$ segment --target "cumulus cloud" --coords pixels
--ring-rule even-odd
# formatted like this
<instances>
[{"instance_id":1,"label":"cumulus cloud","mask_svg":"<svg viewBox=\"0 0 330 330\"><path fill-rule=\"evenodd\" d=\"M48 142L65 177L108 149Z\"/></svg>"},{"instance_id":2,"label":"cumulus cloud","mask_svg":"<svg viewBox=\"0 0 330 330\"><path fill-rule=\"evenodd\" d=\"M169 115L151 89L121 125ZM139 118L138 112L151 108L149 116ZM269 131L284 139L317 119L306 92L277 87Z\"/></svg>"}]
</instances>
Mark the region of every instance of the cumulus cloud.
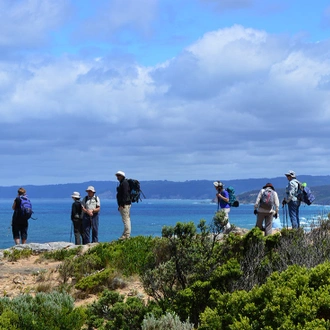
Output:
<instances>
[{"instance_id":1,"label":"cumulus cloud","mask_svg":"<svg viewBox=\"0 0 330 330\"><path fill-rule=\"evenodd\" d=\"M126 58L122 60L114 56L91 58L67 55L61 56L27 57L23 64L2 63L0 67L0 86L1 112L0 151L5 165L4 176L10 178L3 184L34 183L70 182L88 180L112 180L114 172L120 169L142 180L159 179L181 180L196 179L263 177L280 175L290 167L303 174L321 174L326 167L325 160L330 151L328 134L330 93L328 88L330 73L329 59L323 55L328 43L305 44L289 38L237 25L207 33L183 50L175 57L155 66L146 67ZM17 164L24 164L29 180L24 182L24 173L13 178L10 174Z\"/></svg>"}]
</instances>

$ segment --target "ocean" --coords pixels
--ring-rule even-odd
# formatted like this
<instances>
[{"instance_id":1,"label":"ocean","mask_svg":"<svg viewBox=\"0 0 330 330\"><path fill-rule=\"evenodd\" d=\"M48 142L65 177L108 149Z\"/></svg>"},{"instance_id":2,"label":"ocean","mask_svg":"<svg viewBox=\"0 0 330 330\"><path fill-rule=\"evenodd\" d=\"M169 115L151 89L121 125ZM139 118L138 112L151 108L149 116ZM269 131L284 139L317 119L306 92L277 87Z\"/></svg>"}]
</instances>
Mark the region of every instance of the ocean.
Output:
<instances>
[{"instance_id":1,"label":"ocean","mask_svg":"<svg viewBox=\"0 0 330 330\"><path fill-rule=\"evenodd\" d=\"M205 219L209 225L217 209L217 204L213 203L209 200L152 200L144 199L143 201L132 205L131 212L132 232L132 236L144 235L145 236L161 236L162 227L166 225L174 225L178 222L187 222L192 221L197 225L201 219ZM27 243L43 243L59 241L72 242L74 241L71 225L70 215L72 202L72 199L36 199L32 200L35 220L30 219L29 223L28 238ZM120 215L117 209L116 200L101 199L101 209L99 227L99 242L107 242L118 239L121 235L123 230L123 226ZM12 207L13 199L0 199L0 223L2 229L0 233L0 249L8 248L14 245L11 228ZM246 205L242 204L237 208L232 208L230 214L230 222L236 226L249 229L254 228L256 217L253 213L253 205ZM330 211L330 206L313 205L309 206L302 205L300 209L301 223L308 228L310 222L321 217L325 217ZM281 209L280 214L281 222L285 218Z\"/></svg>"}]
</instances>

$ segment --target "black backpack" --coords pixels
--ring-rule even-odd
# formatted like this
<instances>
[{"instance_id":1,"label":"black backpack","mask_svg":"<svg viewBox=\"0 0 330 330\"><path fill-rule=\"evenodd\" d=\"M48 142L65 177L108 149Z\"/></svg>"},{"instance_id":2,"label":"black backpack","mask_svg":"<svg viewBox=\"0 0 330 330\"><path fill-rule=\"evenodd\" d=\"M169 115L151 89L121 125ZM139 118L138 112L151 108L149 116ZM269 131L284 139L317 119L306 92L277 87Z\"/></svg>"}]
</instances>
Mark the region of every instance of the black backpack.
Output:
<instances>
[{"instance_id":1,"label":"black backpack","mask_svg":"<svg viewBox=\"0 0 330 330\"><path fill-rule=\"evenodd\" d=\"M132 203L137 203L140 201L142 201L141 195L141 193L143 197L146 198L140 187L140 184L138 180L134 179L127 179L128 185L129 183L130 195L130 199Z\"/></svg>"}]
</instances>

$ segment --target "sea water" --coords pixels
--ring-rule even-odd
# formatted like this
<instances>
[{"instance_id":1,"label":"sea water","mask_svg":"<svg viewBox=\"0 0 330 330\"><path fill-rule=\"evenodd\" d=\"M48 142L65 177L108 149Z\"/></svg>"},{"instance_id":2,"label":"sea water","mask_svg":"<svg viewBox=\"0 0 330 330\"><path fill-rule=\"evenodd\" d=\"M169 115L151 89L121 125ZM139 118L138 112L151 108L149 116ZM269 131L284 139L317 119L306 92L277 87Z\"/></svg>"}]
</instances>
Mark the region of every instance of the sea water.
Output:
<instances>
[{"instance_id":1,"label":"sea water","mask_svg":"<svg viewBox=\"0 0 330 330\"><path fill-rule=\"evenodd\" d=\"M150 200L146 199L141 202L132 205L131 212L132 236L144 235L145 236L161 236L162 226L172 226L179 222L194 222L197 226L201 219L205 219L207 224L210 224L214 215L217 210L217 204L213 203L209 200ZM74 242L70 217L72 201L71 199L36 199L32 201L34 213L33 216L36 220L30 219L28 231L28 243L43 243L59 241ZM101 209L99 221L99 242L107 242L118 239L121 235L123 230L123 225L115 200L101 199ZM0 199L0 224L2 229L0 232L0 249L4 249L14 245L11 228L12 208L13 199ZM230 217L230 223L238 227L250 229L255 227L256 217L253 213L253 205L246 205L242 204L237 208L231 208ZM309 206L302 205L300 208L301 224L308 227L311 221L321 218L326 217L330 210L330 206L313 205ZM286 215L281 208L278 221L279 224L285 222Z\"/></svg>"}]
</instances>

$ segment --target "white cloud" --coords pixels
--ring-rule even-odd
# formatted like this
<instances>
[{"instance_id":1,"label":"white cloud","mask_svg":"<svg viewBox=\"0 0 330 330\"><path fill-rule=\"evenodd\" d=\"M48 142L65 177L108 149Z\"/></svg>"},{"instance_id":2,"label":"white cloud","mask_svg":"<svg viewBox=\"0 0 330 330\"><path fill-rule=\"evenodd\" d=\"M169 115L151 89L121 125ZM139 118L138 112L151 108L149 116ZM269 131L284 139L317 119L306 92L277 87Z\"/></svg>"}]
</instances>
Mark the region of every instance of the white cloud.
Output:
<instances>
[{"instance_id":1,"label":"white cloud","mask_svg":"<svg viewBox=\"0 0 330 330\"><path fill-rule=\"evenodd\" d=\"M0 65L0 85L1 113L0 150L5 165L4 176L8 178L5 182L44 183L90 180L108 180L116 170L122 169L141 179L170 179L174 180L278 176L290 168L304 174L321 174L325 167L324 161L330 153L328 135L330 95L326 85L330 75L330 60L324 55L324 43L312 44L298 43L284 37L236 25L208 33L185 49L176 57L154 67L145 67L127 59L111 56L92 59L78 56L27 56L21 64L7 62ZM9 174L19 163L29 169L28 179L18 175L14 178ZM317 169L315 163L321 163Z\"/></svg>"},{"instance_id":2,"label":"white cloud","mask_svg":"<svg viewBox=\"0 0 330 330\"><path fill-rule=\"evenodd\" d=\"M40 45L48 40L48 33L61 24L70 12L70 8L67 1L61 0L51 1L53 0L19 0L15 1L7 0L0 0L0 19L2 28L0 38L0 47L4 53L10 49L15 50L22 50L22 48L30 48L39 47Z\"/></svg>"}]
</instances>

